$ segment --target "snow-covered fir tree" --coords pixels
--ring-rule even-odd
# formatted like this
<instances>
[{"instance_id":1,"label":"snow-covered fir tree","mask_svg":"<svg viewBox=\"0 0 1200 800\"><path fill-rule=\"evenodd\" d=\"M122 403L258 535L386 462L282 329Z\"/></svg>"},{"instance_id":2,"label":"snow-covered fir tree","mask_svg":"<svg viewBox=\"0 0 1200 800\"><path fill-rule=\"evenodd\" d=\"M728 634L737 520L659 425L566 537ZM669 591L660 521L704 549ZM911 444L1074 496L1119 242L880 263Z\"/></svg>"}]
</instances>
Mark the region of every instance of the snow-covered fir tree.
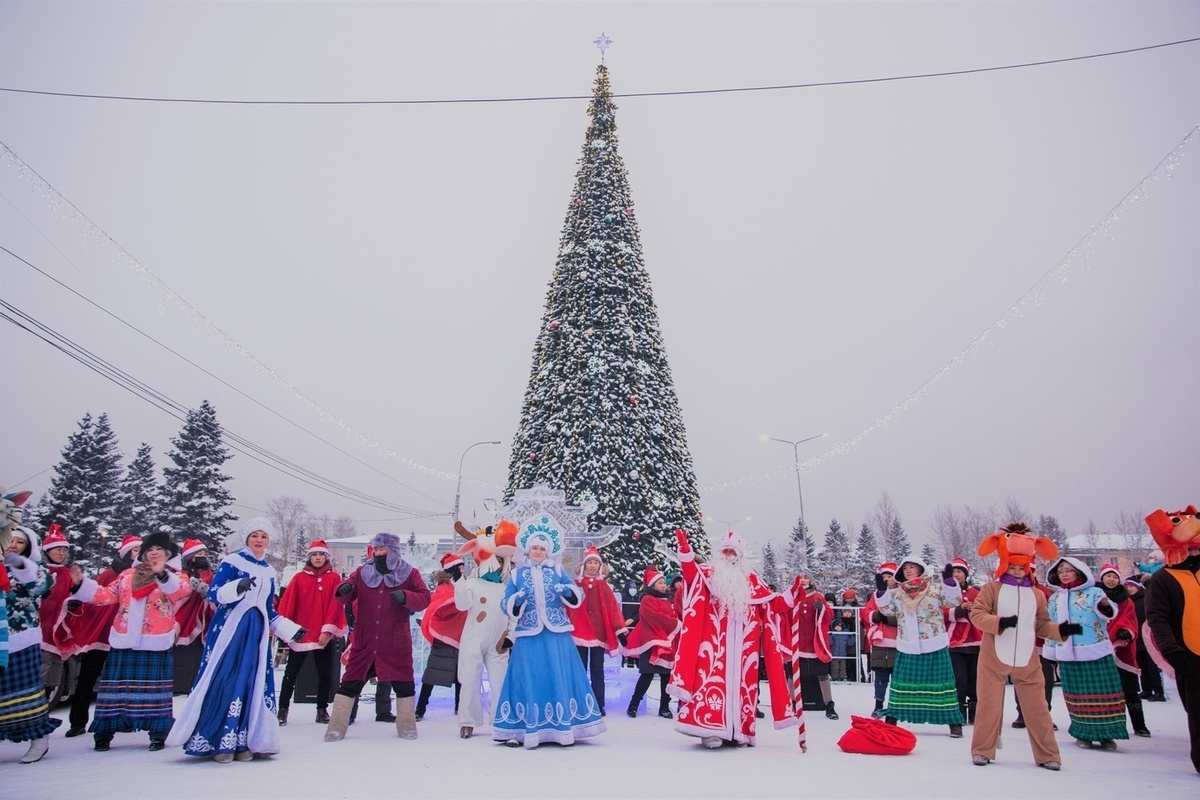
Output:
<instances>
[{"instance_id":1,"label":"snow-covered fir tree","mask_svg":"<svg viewBox=\"0 0 1200 800\"><path fill-rule=\"evenodd\" d=\"M806 522L801 516L793 528L784 552L783 565L781 571L781 577L786 584L790 584L797 572L801 569L814 569L817 563L815 543L809 533Z\"/></svg>"},{"instance_id":2,"label":"snow-covered fir tree","mask_svg":"<svg viewBox=\"0 0 1200 800\"><path fill-rule=\"evenodd\" d=\"M853 584L852 571L852 551L848 536L835 517L825 535L822 549L817 560L818 566L814 571L816 584L821 591L826 592L834 591L838 593Z\"/></svg>"},{"instance_id":3,"label":"snow-covered fir tree","mask_svg":"<svg viewBox=\"0 0 1200 800\"><path fill-rule=\"evenodd\" d=\"M883 533L882 554L886 560L899 563L901 559L911 554L912 547L904 528L899 518L895 516L891 521L890 525Z\"/></svg>"},{"instance_id":4,"label":"snow-covered fir tree","mask_svg":"<svg viewBox=\"0 0 1200 800\"><path fill-rule=\"evenodd\" d=\"M1067 549L1067 535L1054 516L1043 515L1039 515L1033 529L1037 535L1046 537L1052 540L1058 547L1061 553Z\"/></svg>"},{"instance_id":5,"label":"snow-covered fir tree","mask_svg":"<svg viewBox=\"0 0 1200 800\"><path fill-rule=\"evenodd\" d=\"M875 570L881 562L877 538L869 523L863 523L857 537L851 571L852 587L861 592L865 591L874 585Z\"/></svg>"},{"instance_id":6,"label":"snow-covered fir tree","mask_svg":"<svg viewBox=\"0 0 1200 800\"><path fill-rule=\"evenodd\" d=\"M943 566L940 559L931 543L925 543L922 548L921 553L921 559L931 571L940 572Z\"/></svg>"},{"instance_id":7,"label":"snow-covered fir tree","mask_svg":"<svg viewBox=\"0 0 1200 800\"><path fill-rule=\"evenodd\" d=\"M587 132L537 338L519 427L513 441L505 499L540 482L565 491L568 503L597 502L597 510L589 518L589 527L620 526L622 535L605 548L605 558L616 573L612 581L619 586L655 560L653 545L682 527L701 556L707 555L692 459L660 329L624 162L619 154L613 102L607 69L602 65L597 70Z\"/></svg>"},{"instance_id":8,"label":"snow-covered fir tree","mask_svg":"<svg viewBox=\"0 0 1200 800\"><path fill-rule=\"evenodd\" d=\"M126 534L145 535L158 529L158 513L157 509L159 486L149 444L144 442L139 447L135 456L126 468L124 477L121 481L112 519L112 531L117 541Z\"/></svg>"},{"instance_id":9,"label":"snow-covered fir tree","mask_svg":"<svg viewBox=\"0 0 1200 800\"><path fill-rule=\"evenodd\" d=\"M224 538L230 531L225 523L237 519L235 515L226 510L234 498L225 485L231 477L221 472L221 468L231 456L222 441L223 432L212 406L205 400L199 408L188 412L179 435L171 439L173 447L167 456L175 466L163 468L164 481L160 493L160 528L180 541L185 537L201 539L212 552L223 552Z\"/></svg>"},{"instance_id":10,"label":"snow-covered fir tree","mask_svg":"<svg viewBox=\"0 0 1200 800\"><path fill-rule=\"evenodd\" d=\"M93 420L90 414L85 415L61 452L62 460L55 468L46 505L41 506L37 521L42 535L54 521L63 526L71 546L72 557L86 569L100 567L119 543L119 537L106 538L119 492L121 454L106 413Z\"/></svg>"},{"instance_id":11,"label":"snow-covered fir tree","mask_svg":"<svg viewBox=\"0 0 1200 800\"><path fill-rule=\"evenodd\" d=\"M762 560L760 576L766 583L777 591L785 588L781 580L781 575L779 565L779 560L775 552L773 544L768 541L764 546L762 552Z\"/></svg>"}]
</instances>

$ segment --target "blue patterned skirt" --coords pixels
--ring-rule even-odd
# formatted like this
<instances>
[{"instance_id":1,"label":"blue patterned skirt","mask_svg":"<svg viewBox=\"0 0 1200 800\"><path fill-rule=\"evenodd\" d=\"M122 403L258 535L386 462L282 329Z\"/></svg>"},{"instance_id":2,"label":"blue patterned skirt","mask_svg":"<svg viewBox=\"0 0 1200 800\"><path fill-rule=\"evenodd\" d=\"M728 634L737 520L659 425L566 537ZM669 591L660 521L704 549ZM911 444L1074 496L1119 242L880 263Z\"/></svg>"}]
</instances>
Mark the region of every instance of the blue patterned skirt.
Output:
<instances>
[{"instance_id":1,"label":"blue patterned skirt","mask_svg":"<svg viewBox=\"0 0 1200 800\"><path fill-rule=\"evenodd\" d=\"M16 742L29 741L50 735L61 723L61 721L49 717L49 708L41 673L41 646L30 646L14 653L10 653L7 668L0 677L0 739Z\"/></svg>"},{"instance_id":2,"label":"blue patterned skirt","mask_svg":"<svg viewBox=\"0 0 1200 800\"><path fill-rule=\"evenodd\" d=\"M228 647L215 664L206 663L202 672L211 674L210 683L203 698L197 725L184 747L185 754L203 757L211 757L219 753L234 753L249 749L247 745L250 703L263 702L256 694L255 687L262 637L265 633L263 616L257 613L247 613L241 620ZM273 694L273 671L268 664L266 675L268 691ZM218 638L210 632L209 641L214 642Z\"/></svg>"},{"instance_id":3,"label":"blue patterned skirt","mask_svg":"<svg viewBox=\"0 0 1200 800\"><path fill-rule=\"evenodd\" d=\"M588 677L570 633L560 633L544 630L536 635L518 638L512 650L506 675L496 706L492 736L495 741L516 740L529 749L548 742L568 745L603 732L606 728Z\"/></svg>"}]
</instances>

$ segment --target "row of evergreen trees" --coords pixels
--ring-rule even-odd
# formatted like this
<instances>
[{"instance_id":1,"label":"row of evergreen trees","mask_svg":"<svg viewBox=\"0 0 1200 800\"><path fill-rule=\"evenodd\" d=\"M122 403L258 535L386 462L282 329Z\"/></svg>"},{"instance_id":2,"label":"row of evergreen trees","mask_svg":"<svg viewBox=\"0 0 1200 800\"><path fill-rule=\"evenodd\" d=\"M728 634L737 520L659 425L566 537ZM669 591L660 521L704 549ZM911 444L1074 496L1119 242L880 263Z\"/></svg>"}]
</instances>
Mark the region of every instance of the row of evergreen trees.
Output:
<instances>
[{"instance_id":1,"label":"row of evergreen trees","mask_svg":"<svg viewBox=\"0 0 1200 800\"><path fill-rule=\"evenodd\" d=\"M852 547L849 534L834 518L825 534L823 546L819 553L803 517L797 521L782 553L777 553L772 542L763 546L761 576L771 585L779 589L786 587L800 569L808 569L813 573L814 584L823 590L838 592L851 588L861 596L873 586L875 570L881 562L906 557L911 551L911 544L899 518L893 516L882 537L878 537L870 523L863 523Z\"/></svg>"},{"instance_id":2,"label":"row of evergreen trees","mask_svg":"<svg viewBox=\"0 0 1200 800\"><path fill-rule=\"evenodd\" d=\"M832 520L819 553L803 519L798 520L781 554L769 541L763 548L760 575L771 585L781 590L790 584L795 574L804 567L812 571L815 585L825 592L835 592L841 601L841 592L852 588L860 599L873 590L875 570L884 561L898 562L914 552L904 527L885 494L874 517L884 532L878 537L872 523L863 523L854 542L836 518ZM996 519L987 519L982 526L965 540L922 544L919 561L938 571L956 556L966 559L977 582L995 563L994 558L984 559L976 555L975 544L998 526ZM1052 539L1062 552L1068 549L1065 533L1054 516L1039 515L1033 525L1036 534ZM1008 518L1019 520L1031 518L1009 501Z\"/></svg>"},{"instance_id":3,"label":"row of evergreen trees","mask_svg":"<svg viewBox=\"0 0 1200 800\"><path fill-rule=\"evenodd\" d=\"M124 471L121 464L124 457L106 414L93 418L90 413L85 415L61 452L62 460L56 465L49 490L26 514L43 534L54 522L62 526L69 540L73 559L86 568L102 566L115 553L123 536L130 533L142 536L155 530L166 532L180 542L185 538L197 538L218 553L229 530L225 524L237 518L226 510L235 500L225 485L230 478L221 469L231 456L222 442L222 430L212 406L206 401L187 414L179 434L171 439L172 450L166 454L172 465L163 468L161 484L157 479L150 445L143 442Z\"/></svg>"}]
</instances>

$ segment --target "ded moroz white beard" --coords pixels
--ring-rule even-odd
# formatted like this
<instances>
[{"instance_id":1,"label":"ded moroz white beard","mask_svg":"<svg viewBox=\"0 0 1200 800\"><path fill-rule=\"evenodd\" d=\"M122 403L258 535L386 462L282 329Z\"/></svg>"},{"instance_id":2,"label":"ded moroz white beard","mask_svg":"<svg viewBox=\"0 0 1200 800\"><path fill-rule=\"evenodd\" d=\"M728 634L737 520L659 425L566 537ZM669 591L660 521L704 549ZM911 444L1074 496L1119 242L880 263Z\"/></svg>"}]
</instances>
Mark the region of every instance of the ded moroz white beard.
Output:
<instances>
[{"instance_id":1,"label":"ded moroz white beard","mask_svg":"<svg viewBox=\"0 0 1200 800\"><path fill-rule=\"evenodd\" d=\"M719 553L712 558L712 571L710 579L710 587L715 598L723 609L739 617L744 616L751 598L751 588L749 580L750 568L745 559L740 558L733 563Z\"/></svg>"}]
</instances>

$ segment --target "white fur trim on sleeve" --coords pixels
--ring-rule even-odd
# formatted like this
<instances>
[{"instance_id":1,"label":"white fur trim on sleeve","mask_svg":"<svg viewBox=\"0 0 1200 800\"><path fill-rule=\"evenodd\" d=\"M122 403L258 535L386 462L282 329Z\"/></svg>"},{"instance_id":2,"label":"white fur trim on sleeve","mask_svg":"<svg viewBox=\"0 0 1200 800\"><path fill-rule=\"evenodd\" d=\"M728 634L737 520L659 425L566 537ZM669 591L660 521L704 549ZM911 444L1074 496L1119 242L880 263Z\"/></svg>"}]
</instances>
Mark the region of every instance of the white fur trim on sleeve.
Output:
<instances>
[{"instance_id":1,"label":"white fur trim on sleeve","mask_svg":"<svg viewBox=\"0 0 1200 800\"><path fill-rule=\"evenodd\" d=\"M237 588L239 580L231 580L222 585L217 591L216 595L219 602L223 604L231 604L237 602L242 595L238 593Z\"/></svg>"},{"instance_id":2,"label":"white fur trim on sleeve","mask_svg":"<svg viewBox=\"0 0 1200 800\"><path fill-rule=\"evenodd\" d=\"M93 578L85 577L75 591L70 599L77 600L81 602L90 602L95 596L99 588L98 584Z\"/></svg>"},{"instance_id":3,"label":"white fur trim on sleeve","mask_svg":"<svg viewBox=\"0 0 1200 800\"><path fill-rule=\"evenodd\" d=\"M290 642L292 638L301 628L299 624L282 616L277 616L271 626L271 630L277 636L286 642Z\"/></svg>"},{"instance_id":4,"label":"white fur trim on sleeve","mask_svg":"<svg viewBox=\"0 0 1200 800\"><path fill-rule=\"evenodd\" d=\"M9 568L8 572L13 579L17 582L25 584L35 583L38 579L38 567L37 563L30 559L21 557L21 566L14 568Z\"/></svg>"}]
</instances>

